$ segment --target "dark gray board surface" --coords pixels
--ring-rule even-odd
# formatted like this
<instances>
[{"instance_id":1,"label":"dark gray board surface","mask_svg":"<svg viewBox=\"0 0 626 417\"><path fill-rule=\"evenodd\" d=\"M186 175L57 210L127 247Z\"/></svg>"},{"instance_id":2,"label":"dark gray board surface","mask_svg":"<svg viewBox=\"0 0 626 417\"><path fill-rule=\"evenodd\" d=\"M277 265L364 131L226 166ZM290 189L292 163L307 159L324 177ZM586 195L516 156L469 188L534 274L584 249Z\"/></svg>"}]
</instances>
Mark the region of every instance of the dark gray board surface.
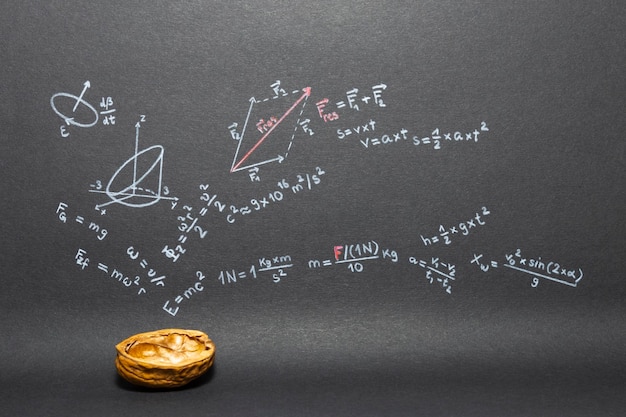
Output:
<instances>
[{"instance_id":1,"label":"dark gray board surface","mask_svg":"<svg viewBox=\"0 0 626 417\"><path fill-rule=\"evenodd\" d=\"M619 2L372 2L104 2L9 2L0 5L0 169L3 181L1 270L3 415L306 415L553 416L624 415L626 379L624 194L626 57L625 6ZM217 344L216 363L208 375L182 390L155 392L132 388L116 375L114 345L132 334L172 326L206 331Z\"/></svg>"}]
</instances>

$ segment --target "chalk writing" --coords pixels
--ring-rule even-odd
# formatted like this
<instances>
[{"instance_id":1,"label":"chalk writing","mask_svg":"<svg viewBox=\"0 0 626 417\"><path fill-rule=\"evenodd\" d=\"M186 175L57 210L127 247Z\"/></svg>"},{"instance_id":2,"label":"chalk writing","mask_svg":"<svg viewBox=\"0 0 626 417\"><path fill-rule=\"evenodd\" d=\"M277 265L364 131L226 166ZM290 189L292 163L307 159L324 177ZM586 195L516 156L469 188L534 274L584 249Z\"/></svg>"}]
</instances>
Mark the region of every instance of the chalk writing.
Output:
<instances>
[{"instance_id":1,"label":"chalk writing","mask_svg":"<svg viewBox=\"0 0 626 417\"><path fill-rule=\"evenodd\" d=\"M277 183L277 188L258 198L249 199L249 203L242 205L230 205L226 218L228 222L232 224L237 220L237 216L246 216L265 209L279 203L284 200L287 196L297 194L303 191L309 191L321 183L322 178L326 173L322 168L317 167L311 172L305 172L296 174L288 181L284 178Z\"/></svg>"},{"instance_id":2,"label":"chalk writing","mask_svg":"<svg viewBox=\"0 0 626 417\"><path fill-rule=\"evenodd\" d=\"M92 221L87 220L83 215L76 215L74 219L75 223L84 226L88 230L92 232L96 235L97 239L101 241L105 239L108 234L108 230L103 227L99 224ZM57 216L59 220L63 223L67 223L68 217L66 210L68 209L68 204L63 202L59 202L56 211Z\"/></svg>"},{"instance_id":3,"label":"chalk writing","mask_svg":"<svg viewBox=\"0 0 626 417\"><path fill-rule=\"evenodd\" d=\"M218 275L217 279L223 285L236 283L248 278L256 279L260 274L267 273L271 275L273 283L279 283L283 279L287 277L288 270L294 266L290 255L279 255L275 256L259 258L257 264L252 264L248 267L241 269L236 269L232 268L227 270L221 270Z\"/></svg>"},{"instance_id":4,"label":"chalk writing","mask_svg":"<svg viewBox=\"0 0 626 417\"><path fill-rule=\"evenodd\" d=\"M97 265L97 269L103 272L112 279L117 281L124 286L128 288L135 286L138 287L137 296L146 293L146 289L142 286L140 277L136 276L132 278L126 275L116 268L109 269L109 265L98 261ZM90 259L87 255L87 251L85 249L79 248L74 256L75 262L83 271L90 265Z\"/></svg>"},{"instance_id":5,"label":"chalk writing","mask_svg":"<svg viewBox=\"0 0 626 417\"><path fill-rule=\"evenodd\" d=\"M102 110L100 114L104 116L102 120L104 125L115 125L116 120L114 114L117 110L113 107L114 103L112 97L108 96L109 97L102 97L101 101L100 101L99 105Z\"/></svg>"},{"instance_id":6,"label":"chalk writing","mask_svg":"<svg viewBox=\"0 0 626 417\"><path fill-rule=\"evenodd\" d=\"M147 269L147 275L150 280L150 282L156 285L161 286L165 286L165 282L166 276L164 275L157 276L157 272L153 269L148 267L148 262L145 258L139 259L140 252L130 245L126 252L130 259L134 260L138 260L139 264L143 270Z\"/></svg>"},{"instance_id":7,"label":"chalk writing","mask_svg":"<svg viewBox=\"0 0 626 417\"><path fill-rule=\"evenodd\" d=\"M446 263L435 257L431 257L430 262L414 257L410 257L408 261L412 264L417 265L426 270L425 276L428 282L432 284L436 282L440 284L443 289L450 295L452 292L452 284L456 279L456 266L451 263Z\"/></svg>"},{"instance_id":8,"label":"chalk writing","mask_svg":"<svg viewBox=\"0 0 626 417\"><path fill-rule=\"evenodd\" d=\"M454 235L461 235L465 236L469 235L472 230L484 225L485 225L484 217L490 214L490 211L486 207L482 207L480 212L476 212L473 217L468 220L459 222L460 223L449 226L440 225L437 234L420 235L422 241L425 246L436 244L442 242L447 245L451 244Z\"/></svg>"},{"instance_id":9,"label":"chalk writing","mask_svg":"<svg viewBox=\"0 0 626 417\"><path fill-rule=\"evenodd\" d=\"M329 102L329 98L325 98L315 103L318 111L319 116L325 123L337 120L339 119L339 115L336 111L330 112L326 111L326 107Z\"/></svg>"},{"instance_id":10,"label":"chalk writing","mask_svg":"<svg viewBox=\"0 0 626 417\"><path fill-rule=\"evenodd\" d=\"M206 278L205 274L198 270L196 273L196 280L192 285L185 289L182 293L178 295L174 298L173 302L176 303L176 307L170 306L170 300L166 301L163 306L162 309L172 316L176 316L180 308L180 305L183 301L188 300L197 293L204 291L205 287L203 286L202 281Z\"/></svg>"},{"instance_id":11,"label":"chalk writing","mask_svg":"<svg viewBox=\"0 0 626 417\"><path fill-rule=\"evenodd\" d=\"M225 168L232 174L243 172L248 191L243 194L236 184L220 190L221 183L207 176L189 201L173 197L164 180L165 149L163 145L139 146L146 129L146 115L140 115L135 125L134 149L108 180L98 179L89 184L89 192L104 195L107 200L94 206L102 217L109 207L144 208L167 199L171 205L171 216L164 219L172 233L165 241L157 241L154 258L145 255L145 245L135 239L124 246L126 256L140 273L129 275L106 262L94 261L98 254L80 247L74 255L74 262L81 271L96 269L123 286L137 291L137 295L146 293L145 282L161 287L172 280L157 266L163 257L183 267L195 257L183 257L195 242L224 237L211 235L211 221L218 219L231 225L252 214L268 211L282 202L310 192L327 180L325 169L312 163L309 168L281 168L277 170L263 169L267 164L282 164L296 147L298 140L316 135L314 140L304 139L306 144L325 145L357 146L370 151L386 146L405 146L410 149L439 149L454 144L478 144L490 130L485 121L449 128L435 126L414 128L408 123L397 122L387 127L382 117L392 103L386 103L387 85L383 82L367 87L351 87L336 97L326 94L312 98L312 87L289 88L277 79L261 98L251 97L243 118L229 124L225 122L229 156ZM458 263L448 251L440 257L432 253L473 234L486 225L491 212L484 206L472 214L461 215L430 230L421 230L411 238L421 248L409 257L401 257L398 251L375 240L330 242L323 256L307 255L299 260L284 252L256 258L251 262L209 270L206 274L200 270L163 302L161 309L170 316L176 316L186 304L213 285L229 288L252 286L250 281L280 283L288 282L303 269L309 272L334 267L346 273L359 274L376 265L397 265L396 272L419 276L439 291L451 294L460 274L466 272L457 268ZM528 256L519 249L492 260L481 253L475 253L467 268L486 272L498 268L528 275L532 278L531 286L536 287L541 279L574 287L583 279L583 269L568 266L541 256ZM78 94L57 93L49 100L53 110L63 121L60 134L67 138L70 128L88 128L99 124L108 126L121 125L113 95L102 95L97 108L88 102L91 85L87 80ZM63 225L81 226L101 242L108 236L109 217L92 219L60 201L54 214ZM228 191L244 196L233 202Z\"/></svg>"},{"instance_id":12,"label":"chalk writing","mask_svg":"<svg viewBox=\"0 0 626 417\"><path fill-rule=\"evenodd\" d=\"M90 192L106 194L109 198L108 202L96 205L96 209L100 210L104 207L111 204L119 204L127 207L140 208L153 205L164 199L178 201L177 197L169 197L169 188L163 184L163 172L164 148L160 145L154 145L139 151L139 140L141 124L146 119L143 114L135 125L135 153L123 163L110 178L103 191L102 186L102 181L98 180L91 186Z\"/></svg>"},{"instance_id":13,"label":"chalk writing","mask_svg":"<svg viewBox=\"0 0 626 417\"><path fill-rule=\"evenodd\" d=\"M86 257L87 252L83 249L79 248L76 253L75 257L75 261L76 265L80 266L83 271L89 264L90 260L90 259Z\"/></svg>"},{"instance_id":14,"label":"chalk writing","mask_svg":"<svg viewBox=\"0 0 626 417\"><path fill-rule=\"evenodd\" d=\"M179 235L177 239L177 244L172 245L172 249L167 245L164 246L161 252L168 258L172 260L172 262L176 262L182 254L186 253L186 249L183 245L187 242L188 238L193 235L203 239L207 236L208 231L203 226L198 224L199 217L193 211L193 207L188 205L183 205L182 207L183 215L178 215L177 218ZM203 216L207 213L207 207L203 207L199 212L199 216ZM210 206L210 201L206 206ZM204 201L206 199L202 198L200 199Z\"/></svg>"},{"instance_id":15,"label":"chalk writing","mask_svg":"<svg viewBox=\"0 0 626 417\"><path fill-rule=\"evenodd\" d=\"M259 267L258 272L270 272L274 283L279 283L283 278L287 277L287 270L293 267L292 260L290 255L280 255L276 256L259 258L258 261Z\"/></svg>"},{"instance_id":16,"label":"chalk writing","mask_svg":"<svg viewBox=\"0 0 626 417\"><path fill-rule=\"evenodd\" d=\"M231 173L264 165L275 162L281 163L288 155L292 147L296 134L299 130L306 131L310 136L311 132L305 130L308 126L301 126L301 117L308 99L311 94L311 87L306 87L300 90L295 90L289 95L280 85L280 80L271 85L275 95L258 100L252 96L249 101L250 105L241 131L237 130L239 125L235 122L229 126L230 137L238 142L230 170ZM256 125L254 130L248 128L248 123Z\"/></svg>"},{"instance_id":17,"label":"chalk writing","mask_svg":"<svg viewBox=\"0 0 626 417\"><path fill-rule=\"evenodd\" d=\"M116 111L112 96L102 97L99 106L101 110L100 112L84 98L91 87L90 81L85 81L81 92L78 96L70 93L62 92L51 95L50 104L54 112L62 119L64 124L60 125L59 129L62 137L66 138L70 136L69 126L74 126L80 128L89 128L95 126L98 122L101 115L102 117L102 124L106 126L115 125L116 120L114 114Z\"/></svg>"},{"instance_id":18,"label":"chalk writing","mask_svg":"<svg viewBox=\"0 0 626 417\"><path fill-rule=\"evenodd\" d=\"M182 245L178 244L177 245L172 248L171 248L167 245L165 245L162 249L161 253L165 255L168 259L171 259L174 263L178 261L180 255L186 253L186 250ZM184 243L184 238L181 243ZM180 239L179 237L179 241L181 241Z\"/></svg>"},{"instance_id":19,"label":"chalk writing","mask_svg":"<svg viewBox=\"0 0 626 417\"><path fill-rule=\"evenodd\" d=\"M492 261L494 260L489 261L483 259L484 254L475 254L474 253L473 258L469 263L474 264L480 267L482 271L486 272L491 268L498 268L499 265L497 261Z\"/></svg>"},{"instance_id":20,"label":"chalk writing","mask_svg":"<svg viewBox=\"0 0 626 417\"><path fill-rule=\"evenodd\" d=\"M366 93L360 93L358 88L353 88L345 92L345 100L339 100L333 103L326 97L316 102L316 106L319 118L325 123L336 121L340 119L340 113L346 110L352 110L358 112L364 107L370 105L374 105L378 107L387 107L383 100L382 93L388 86L383 83L371 87Z\"/></svg>"},{"instance_id":21,"label":"chalk writing","mask_svg":"<svg viewBox=\"0 0 626 417\"><path fill-rule=\"evenodd\" d=\"M574 268L568 267L561 263L541 257L530 257L523 255L521 249L517 249L514 253L506 253L504 262L499 263L498 261L484 259L484 254L474 254L470 263L479 266L483 272L487 272L491 268L497 268L500 264L504 267L530 275L533 277L531 284L532 287L537 287L541 279L547 280L575 288L583 278L584 274L582 268Z\"/></svg>"},{"instance_id":22,"label":"chalk writing","mask_svg":"<svg viewBox=\"0 0 626 417\"><path fill-rule=\"evenodd\" d=\"M363 124L359 124L355 126L349 127L347 128L337 129L336 132L338 139L343 139L353 134L358 135L365 132L374 132L376 125L376 121L370 118L368 121Z\"/></svg>"},{"instance_id":23,"label":"chalk writing","mask_svg":"<svg viewBox=\"0 0 626 417\"><path fill-rule=\"evenodd\" d=\"M365 263L380 259L387 260L397 264L399 258L398 254L395 250L388 248L381 248L377 241L373 240L367 242L344 244L338 244L333 246L333 257L324 259L310 259L308 262L309 269L316 269L322 267L326 267L345 264L349 271L358 273L363 272Z\"/></svg>"},{"instance_id":24,"label":"chalk writing","mask_svg":"<svg viewBox=\"0 0 626 417\"><path fill-rule=\"evenodd\" d=\"M402 128L376 136L368 136L363 139L359 139L359 142L364 148L369 149L383 145L387 145L399 143L404 143L413 144L414 146L423 147L423 145L432 146L433 149L438 150L442 149L442 145L447 143L470 142L478 142L481 133L489 131L485 122L482 122L480 128L476 128L464 132L460 131L449 131L445 132L437 128L433 130L427 135L413 134L407 128ZM339 139L343 139L352 133L359 134L353 127L352 130L346 129L336 131ZM361 125L360 132L370 131L370 129L364 129L367 125Z\"/></svg>"},{"instance_id":25,"label":"chalk writing","mask_svg":"<svg viewBox=\"0 0 626 417\"><path fill-rule=\"evenodd\" d=\"M395 143L402 141L406 141L408 138L407 134L409 131L403 128L395 132L388 134L384 134L379 137L369 137L369 136L364 139L360 139L359 141L365 148L369 148L371 146L385 145Z\"/></svg>"},{"instance_id":26,"label":"chalk writing","mask_svg":"<svg viewBox=\"0 0 626 417\"><path fill-rule=\"evenodd\" d=\"M237 269L233 268L220 270L217 275L217 279L222 285L240 283L248 278L256 279L260 276L270 276L273 283L279 283L288 276L288 270L294 266L290 255L275 255L273 256L260 258L249 266L242 269ZM161 309L174 317L179 312L181 304L185 301L190 299L196 294L205 290L205 286L202 282L207 276L199 269L196 273L196 281L191 285L186 288L172 300L166 300Z\"/></svg>"},{"instance_id":27,"label":"chalk writing","mask_svg":"<svg viewBox=\"0 0 626 417\"><path fill-rule=\"evenodd\" d=\"M66 127L73 126L87 128L94 126L98 121L99 115L97 110L88 102L84 99L84 95L91 86L90 81L85 81L83 88L79 96L72 94L63 92L54 94L50 100L50 104L54 112L63 119L65 125L61 125L59 129L62 137L68 137L70 134Z\"/></svg>"},{"instance_id":28,"label":"chalk writing","mask_svg":"<svg viewBox=\"0 0 626 417\"><path fill-rule=\"evenodd\" d=\"M387 89L387 85L383 83L378 84L373 86L364 94L360 93L358 88L353 88L345 93L346 99L338 101L335 103L338 109L348 108L359 112L363 106L373 104L379 107L387 107L382 96L383 91Z\"/></svg>"},{"instance_id":29,"label":"chalk writing","mask_svg":"<svg viewBox=\"0 0 626 417\"><path fill-rule=\"evenodd\" d=\"M210 184L201 184L199 187L203 192L200 197L201 203L205 206L199 211L200 216L205 216L209 210L216 210L221 213L226 210L227 204L222 202L218 197L217 193L213 194L209 192Z\"/></svg>"}]
</instances>

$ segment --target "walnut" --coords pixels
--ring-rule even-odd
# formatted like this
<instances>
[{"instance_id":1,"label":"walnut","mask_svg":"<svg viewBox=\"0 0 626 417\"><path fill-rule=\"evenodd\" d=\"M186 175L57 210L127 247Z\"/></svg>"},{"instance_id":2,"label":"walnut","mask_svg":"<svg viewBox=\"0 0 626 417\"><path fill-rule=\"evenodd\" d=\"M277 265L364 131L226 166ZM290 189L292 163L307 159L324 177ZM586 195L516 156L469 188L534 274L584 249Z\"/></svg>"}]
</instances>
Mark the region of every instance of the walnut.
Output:
<instances>
[{"instance_id":1,"label":"walnut","mask_svg":"<svg viewBox=\"0 0 626 417\"><path fill-rule=\"evenodd\" d=\"M171 388L183 386L203 374L212 366L215 352L215 346L211 339L205 333L195 330L171 329L164 329L134 335L117 344L116 368L121 377L134 384L158 388Z\"/></svg>"}]
</instances>

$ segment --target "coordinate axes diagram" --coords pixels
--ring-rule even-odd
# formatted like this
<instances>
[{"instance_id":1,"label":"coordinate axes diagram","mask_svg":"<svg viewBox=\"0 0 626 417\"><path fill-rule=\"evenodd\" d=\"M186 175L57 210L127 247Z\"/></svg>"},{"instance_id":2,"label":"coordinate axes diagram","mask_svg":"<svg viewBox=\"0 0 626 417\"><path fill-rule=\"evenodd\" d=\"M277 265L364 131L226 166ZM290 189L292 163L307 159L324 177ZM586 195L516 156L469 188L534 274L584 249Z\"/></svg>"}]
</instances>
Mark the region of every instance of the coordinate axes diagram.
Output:
<instances>
[{"instance_id":1,"label":"coordinate axes diagram","mask_svg":"<svg viewBox=\"0 0 626 417\"><path fill-rule=\"evenodd\" d=\"M100 210L104 207L114 203L133 208L141 208L155 204L162 200L178 200L178 198L166 196L170 193L168 187L163 185L163 171L164 149L162 145L155 145L139 150L139 134L142 122L138 122L135 126L135 153L122 164L111 177L104 189L98 180L89 192L102 193L108 195L109 201L97 205L96 209Z\"/></svg>"},{"instance_id":2,"label":"coordinate axes diagram","mask_svg":"<svg viewBox=\"0 0 626 417\"><path fill-rule=\"evenodd\" d=\"M281 162L286 158L290 151L299 126L301 117L307 101L311 94L311 88L307 87L300 90L296 90L289 93L281 89L274 96L260 100L250 97L250 105L242 129L239 135L237 147L230 170L231 173L256 167L273 162Z\"/></svg>"}]
</instances>

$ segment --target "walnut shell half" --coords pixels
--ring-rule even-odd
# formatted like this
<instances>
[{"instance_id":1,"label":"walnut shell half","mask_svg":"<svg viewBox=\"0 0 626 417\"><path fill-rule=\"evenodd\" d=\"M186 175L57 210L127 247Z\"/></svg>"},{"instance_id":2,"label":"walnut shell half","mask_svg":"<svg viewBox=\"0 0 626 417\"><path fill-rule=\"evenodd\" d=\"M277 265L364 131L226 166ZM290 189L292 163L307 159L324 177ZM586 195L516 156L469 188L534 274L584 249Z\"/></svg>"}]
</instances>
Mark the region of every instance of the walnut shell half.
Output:
<instances>
[{"instance_id":1,"label":"walnut shell half","mask_svg":"<svg viewBox=\"0 0 626 417\"><path fill-rule=\"evenodd\" d=\"M116 345L117 354L116 361L116 367L119 374L129 382L138 385L157 388L172 388L182 386L202 375L212 366L216 347L207 334L196 330L172 329L163 329L134 335L124 340Z\"/></svg>"}]
</instances>

